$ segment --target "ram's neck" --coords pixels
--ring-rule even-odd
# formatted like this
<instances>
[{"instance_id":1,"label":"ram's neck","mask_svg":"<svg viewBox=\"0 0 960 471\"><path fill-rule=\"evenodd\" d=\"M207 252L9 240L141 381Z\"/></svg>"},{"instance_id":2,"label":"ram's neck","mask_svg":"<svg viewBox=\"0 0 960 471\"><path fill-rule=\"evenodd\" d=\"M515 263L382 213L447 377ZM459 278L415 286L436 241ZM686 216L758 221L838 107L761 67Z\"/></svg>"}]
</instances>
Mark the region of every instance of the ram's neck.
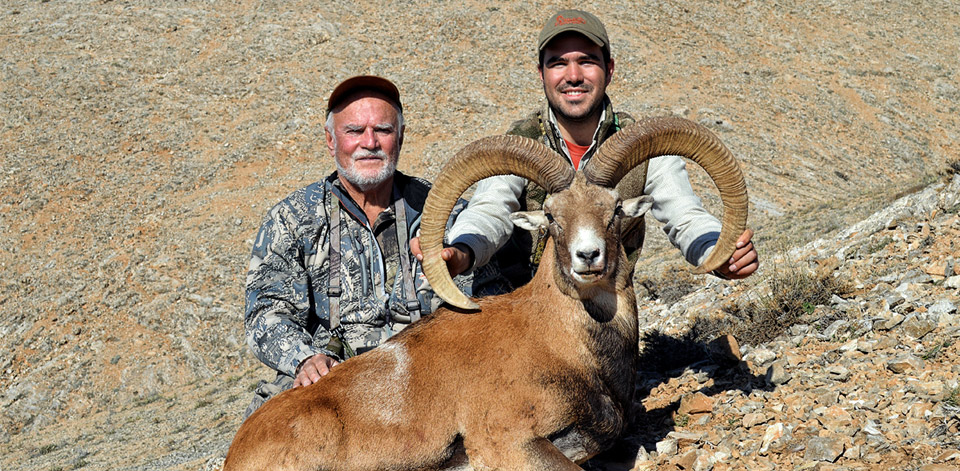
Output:
<instances>
[{"instance_id":1,"label":"ram's neck","mask_svg":"<svg viewBox=\"0 0 960 471\"><path fill-rule=\"evenodd\" d=\"M540 266L531 284L541 296L553 292L575 301L593 321L613 327L627 338L633 339L637 338L637 319L636 302L632 284L632 272L626 268L626 257L621 253L617 271L612 279L584 290L578 290L569 277L563 270L555 255L555 242L550 237L544 248Z\"/></svg>"}]
</instances>

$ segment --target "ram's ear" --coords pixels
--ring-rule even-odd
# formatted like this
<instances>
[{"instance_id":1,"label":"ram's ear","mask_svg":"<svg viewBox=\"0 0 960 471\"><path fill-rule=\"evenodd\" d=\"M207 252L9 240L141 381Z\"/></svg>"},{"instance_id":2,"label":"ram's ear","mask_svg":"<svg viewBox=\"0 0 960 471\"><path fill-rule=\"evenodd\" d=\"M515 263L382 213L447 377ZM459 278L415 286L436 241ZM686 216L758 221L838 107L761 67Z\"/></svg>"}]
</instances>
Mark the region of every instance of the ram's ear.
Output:
<instances>
[{"instance_id":1,"label":"ram's ear","mask_svg":"<svg viewBox=\"0 0 960 471\"><path fill-rule=\"evenodd\" d=\"M634 218L642 216L652 207L653 201L653 197L648 195L642 195L637 197L626 200L622 202L622 209L625 216Z\"/></svg>"},{"instance_id":2,"label":"ram's ear","mask_svg":"<svg viewBox=\"0 0 960 471\"><path fill-rule=\"evenodd\" d=\"M547 217L543 211L519 211L511 214L510 218L516 227L531 231L535 231L546 228L548 225Z\"/></svg>"}]
</instances>

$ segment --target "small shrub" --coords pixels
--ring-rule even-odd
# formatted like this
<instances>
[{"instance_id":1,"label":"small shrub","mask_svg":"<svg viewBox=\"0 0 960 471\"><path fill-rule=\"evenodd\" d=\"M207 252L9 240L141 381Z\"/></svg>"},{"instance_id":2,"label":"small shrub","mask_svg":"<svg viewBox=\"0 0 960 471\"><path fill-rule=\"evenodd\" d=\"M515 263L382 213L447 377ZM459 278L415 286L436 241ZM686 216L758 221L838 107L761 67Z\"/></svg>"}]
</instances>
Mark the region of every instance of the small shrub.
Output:
<instances>
[{"instance_id":1,"label":"small shrub","mask_svg":"<svg viewBox=\"0 0 960 471\"><path fill-rule=\"evenodd\" d=\"M846 282L833 276L833 270L821 270L815 273L798 266L777 266L766 281L769 285L769 293L740 304L728 306L724 310L728 315L721 319L698 319L694 326L697 338L707 340L725 334L731 334L743 344L759 345L771 341L796 324L808 322L810 316L816 311L817 307L828 303L833 295L842 295L849 292L849 287Z\"/></svg>"},{"instance_id":2,"label":"small shrub","mask_svg":"<svg viewBox=\"0 0 960 471\"><path fill-rule=\"evenodd\" d=\"M214 403L211 400L207 399L202 399L196 404L195 409L199 409L210 405Z\"/></svg>"},{"instance_id":3,"label":"small shrub","mask_svg":"<svg viewBox=\"0 0 960 471\"><path fill-rule=\"evenodd\" d=\"M952 161L948 163L946 172L949 174L960 174L960 159L957 159Z\"/></svg>"},{"instance_id":4,"label":"small shrub","mask_svg":"<svg viewBox=\"0 0 960 471\"><path fill-rule=\"evenodd\" d=\"M946 393L943 402L948 405L954 407L960 407L960 386L957 386Z\"/></svg>"},{"instance_id":5,"label":"small shrub","mask_svg":"<svg viewBox=\"0 0 960 471\"><path fill-rule=\"evenodd\" d=\"M162 397L157 393L152 393L144 397L139 398L134 401L134 406L139 407L147 405L157 401Z\"/></svg>"},{"instance_id":6,"label":"small shrub","mask_svg":"<svg viewBox=\"0 0 960 471\"><path fill-rule=\"evenodd\" d=\"M948 340L939 343L932 347L923 354L921 358L925 360L930 360L936 357L941 353L943 349L951 346L952 342Z\"/></svg>"},{"instance_id":7,"label":"small shrub","mask_svg":"<svg viewBox=\"0 0 960 471\"><path fill-rule=\"evenodd\" d=\"M44 445L37 449L37 455L40 456L47 454L54 451L58 448L58 446L54 444L46 444L48 445Z\"/></svg>"},{"instance_id":8,"label":"small shrub","mask_svg":"<svg viewBox=\"0 0 960 471\"><path fill-rule=\"evenodd\" d=\"M883 238L875 243L870 243L865 247L866 255L870 255L877 252L893 242L893 238L889 236L884 236Z\"/></svg>"},{"instance_id":9,"label":"small shrub","mask_svg":"<svg viewBox=\"0 0 960 471\"><path fill-rule=\"evenodd\" d=\"M669 270L669 269L658 276L640 276L635 281L636 288L642 295L644 293L652 299L657 300L669 305L678 301L701 286L694 278L689 269L685 269Z\"/></svg>"}]
</instances>

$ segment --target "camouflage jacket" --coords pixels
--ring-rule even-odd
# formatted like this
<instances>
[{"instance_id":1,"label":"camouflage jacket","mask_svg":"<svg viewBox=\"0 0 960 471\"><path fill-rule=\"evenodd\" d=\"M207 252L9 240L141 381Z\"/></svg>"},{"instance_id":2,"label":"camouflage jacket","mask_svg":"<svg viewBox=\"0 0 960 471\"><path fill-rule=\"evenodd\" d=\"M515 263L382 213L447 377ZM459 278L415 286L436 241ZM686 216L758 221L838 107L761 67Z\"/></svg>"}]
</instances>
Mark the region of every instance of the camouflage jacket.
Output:
<instances>
[{"instance_id":1,"label":"camouflage jacket","mask_svg":"<svg viewBox=\"0 0 960 471\"><path fill-rule=\"evenodd\" d=\"M401 247L409 253L409 240L398 241L396 204L404 204L408 239L417 233L423 205L430 183L398 173L394 174L394 202L371 223L343 188L335 172L324 180L310 185L293 193L270 210L258 233L253 249L246 284L245 332L247 343L258 358L273 369L292 377L302 360L319 353L343 359L331 343L328 289L330 281L331 212L339 209L340 233L340 321L346 340L359 353L373 348L404 326L402 320L409 315L399 254ZM423 315L432 312L440 303L423 276L420 266L411 255L412 281ZM456 280L461 287L469 286L469 277L460 276ZM464 207L461 200L453 215Z\"/></svg>"}]
</instances>

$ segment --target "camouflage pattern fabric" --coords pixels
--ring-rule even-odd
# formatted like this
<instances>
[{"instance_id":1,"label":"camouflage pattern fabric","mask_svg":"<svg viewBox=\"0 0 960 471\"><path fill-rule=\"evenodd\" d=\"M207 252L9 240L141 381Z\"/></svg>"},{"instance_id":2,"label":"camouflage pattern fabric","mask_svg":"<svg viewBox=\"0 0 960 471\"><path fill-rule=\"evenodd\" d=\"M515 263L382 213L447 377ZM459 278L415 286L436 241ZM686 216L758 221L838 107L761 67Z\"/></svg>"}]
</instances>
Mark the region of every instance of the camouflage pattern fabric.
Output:
<instances>
[{"instance_id":1,"label":"camouflage pattern fabric","mask_svg":"<svg viewBox=\"0 0 960 471\"><path fill-rule=\"evenodd\" d=\"M409 251L409 241L398 241L394 206L387 208L371 223L342 187L335 173L324 180L297 190L270 210L261 227L254 244L246 284L245 330L247 343L258 358L280 374L273 382L260 382L252 409L277 392L290 387L297 367L304 359L319 353L343 360L342 352L330 348L331 335L327 293L329 268L329 216L333 210L340 210L340 284L342 289L340 322L346 339L359 355L373 348L406 326L395 317L410 315L405 306L406 297L399 260L400 246ZM398 172L394 176L394 185L405 207L409 234L415 235L418 231L423 204L430 186L425 180L409 177ZM440 303L423 275L419 263L414 263L413 284L424 315L433 312ZM469 295L471 275L457 276L454 281ZM455 208L448 226L466 203L461 200Z\"/></svg>"}]
</instances>

